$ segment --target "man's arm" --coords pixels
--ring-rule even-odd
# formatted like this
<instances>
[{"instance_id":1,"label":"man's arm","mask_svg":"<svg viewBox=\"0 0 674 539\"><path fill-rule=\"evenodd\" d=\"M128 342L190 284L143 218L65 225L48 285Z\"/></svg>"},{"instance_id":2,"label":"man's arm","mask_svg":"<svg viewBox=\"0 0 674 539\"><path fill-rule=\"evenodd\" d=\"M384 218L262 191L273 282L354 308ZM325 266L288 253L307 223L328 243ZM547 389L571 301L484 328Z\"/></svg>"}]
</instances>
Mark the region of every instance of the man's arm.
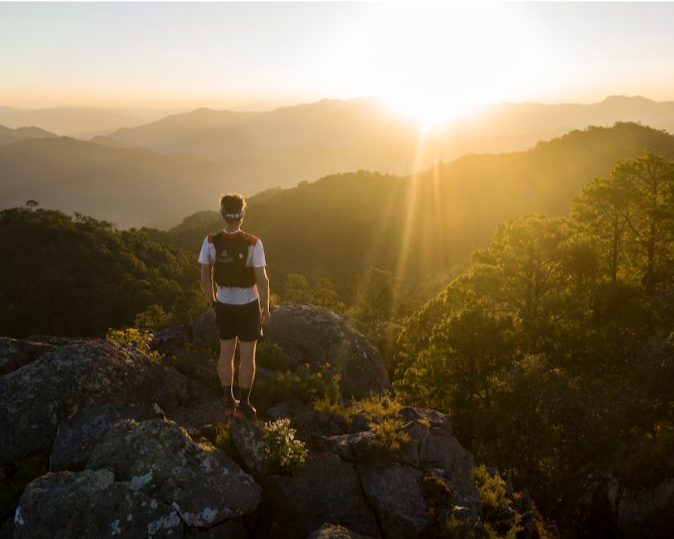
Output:
<instances>
[{"instance_id":1,"label":"man's arm","mask_svg":"<svg viewBox=\"0 0 674 539\"><path fill-rule=\"evenodd\" d=\"M210 304L214 302L215 300L214 290L212 278L212 264L201 264L201 273L202 289L206 296L207 302ZM211 313L215 313L214 307Z\"/></svg>"},{"instance_id":2,"label":"man's arm","mask_svg":"<svg viewBox=\"0 0 674 539\"><path fill-rule=\"evenodd\" d=\"M257 287L260 295L261 309L261 322L264 326L270 319L269 302L269 280L266 273L266 269L263 265L262 267L253 267L255 275Z\"/></svg>"}]
</instances>

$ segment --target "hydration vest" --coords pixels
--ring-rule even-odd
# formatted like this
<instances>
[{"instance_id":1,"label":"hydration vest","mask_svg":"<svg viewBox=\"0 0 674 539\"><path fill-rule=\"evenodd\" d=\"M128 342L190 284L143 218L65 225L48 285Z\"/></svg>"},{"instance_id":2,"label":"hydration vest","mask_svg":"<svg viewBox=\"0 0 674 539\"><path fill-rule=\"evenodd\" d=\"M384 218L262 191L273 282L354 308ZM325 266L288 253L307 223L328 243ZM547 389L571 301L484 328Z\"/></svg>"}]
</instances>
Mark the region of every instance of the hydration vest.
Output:
<instances>
[{"instance_id":1,"label":"hydration vest","mask_svg":"<svg viewBox=\"0 0 674 539\"><path fill-rule=\"evenodd\" d=\"M250 246L255 246L258 240L256 236L248 235L241 231L231 235L221 232L208 236L208 241L214 245L216 252L216 260L214 266L214 276L216 284L223 287L249 288L257 284L253 268L246 266Z\"/></svg>"}]
</instances>

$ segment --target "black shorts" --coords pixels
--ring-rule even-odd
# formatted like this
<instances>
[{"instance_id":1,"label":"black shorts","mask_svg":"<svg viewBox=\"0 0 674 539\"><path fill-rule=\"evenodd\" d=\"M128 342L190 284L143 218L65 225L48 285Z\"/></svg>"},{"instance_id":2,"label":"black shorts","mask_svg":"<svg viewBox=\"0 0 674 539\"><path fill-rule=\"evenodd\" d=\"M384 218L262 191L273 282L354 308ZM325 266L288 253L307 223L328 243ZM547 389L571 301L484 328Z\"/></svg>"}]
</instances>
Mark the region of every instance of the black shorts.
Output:
<instances>
[{"instance_id":1,"label":"black shorts","mask_svg":"<svg viewBox=\"0 0 674 539\"><path fill-rule=\"evenodd\" d=\"M216 309L216 323L220 340L228 340L233 339L238 336L239 340L244 342L255 341L261 338L260 309L259 298L249 303L241 305L228 304L217 302Z\"/></svg>"}]
</instances>

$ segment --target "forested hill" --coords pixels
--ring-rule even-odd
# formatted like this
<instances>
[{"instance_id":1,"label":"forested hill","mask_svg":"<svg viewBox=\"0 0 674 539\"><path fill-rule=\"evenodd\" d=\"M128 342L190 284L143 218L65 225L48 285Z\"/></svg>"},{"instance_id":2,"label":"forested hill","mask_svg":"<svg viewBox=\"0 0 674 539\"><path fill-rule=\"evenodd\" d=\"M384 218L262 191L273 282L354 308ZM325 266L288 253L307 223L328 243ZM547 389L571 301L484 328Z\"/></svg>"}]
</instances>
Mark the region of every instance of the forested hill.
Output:
<instances>
[{"instance_id":1,"label":"forested hill","mask_svg":"<svg viewBox=\"0 0 674 539\"><path fill-rule=\"evenodd\" d=\"M634 157L645 148L670 153L674 150L674 136L633 123L619 123L610 128L590 128L539 144L530 151L495 155L471 155L438 166L418 176L400 177L365 171L329 176L312 183L302 183L295 188L265 192L251 199L244 229L263 238L269 262L273 267L302 273L323 266L336 273L362 270L372 265L391 270L399 275L428 274L467 260L472 251L488 244L498 224L511 215L531 211L560 215L568 212L571 198L596 176L605 176L619 159ZM215 212L201 212L188 218L171 232L177 246L197 251L205 234L221 228L223 219Z\"/></svg>"},{"instance_id":2,"label":"forested hill","mask_svg":"<svg viewBox=\"0 0 674 539\"><path fill-rule=\"evenodd\" d=\"M18 337L41 333L68 336L104 336L107 329L142 323L136 317L150 306L155 322L161 317L165 323L183 323L207 307L198 283L199 273L193 256L184 251L155 241L141 230L118 231L112 224L79 214L69 216L57 211L40 209L33 200L25 206L0 211L0 244L3 252L0 258L0 334Z\"/></svg>"}]
</instances>

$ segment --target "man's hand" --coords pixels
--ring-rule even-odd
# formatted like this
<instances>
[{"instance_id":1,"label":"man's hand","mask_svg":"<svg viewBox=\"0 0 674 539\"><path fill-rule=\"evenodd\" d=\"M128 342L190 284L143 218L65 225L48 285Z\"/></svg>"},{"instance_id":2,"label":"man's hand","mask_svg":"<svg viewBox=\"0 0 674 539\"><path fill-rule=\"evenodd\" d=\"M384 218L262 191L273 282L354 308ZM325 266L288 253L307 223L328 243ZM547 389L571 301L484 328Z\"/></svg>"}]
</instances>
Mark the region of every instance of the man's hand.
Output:
<instances>
[{"instance_id":1,"label":"man's hand","mask_svg":"<svg viewBox=\"0 0 674 539\"><path fill-rule=\"evenodd\" d=\"M262 325L265 326L270 321L271 315L268 307L265 307L260 309L260 320Z\"/></svg>"}]
</instances>

